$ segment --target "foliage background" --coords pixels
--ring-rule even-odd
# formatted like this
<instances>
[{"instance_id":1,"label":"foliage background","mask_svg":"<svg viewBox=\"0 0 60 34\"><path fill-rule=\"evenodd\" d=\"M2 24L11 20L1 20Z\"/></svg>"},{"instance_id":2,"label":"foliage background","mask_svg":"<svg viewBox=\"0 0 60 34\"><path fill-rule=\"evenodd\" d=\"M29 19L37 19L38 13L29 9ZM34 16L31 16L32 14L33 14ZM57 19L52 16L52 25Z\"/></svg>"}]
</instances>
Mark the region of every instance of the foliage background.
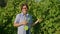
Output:
<instances>
[{"instance_id":1,"label":"foliage background","mask_svg":"<svg viewBox=\"0 0 60 34\"><path fill-rule=\"evenodd\" d=\"M60 34L60 0L40 0L42 1L29 0L25 1L27 0L0 0L0 34L17 34L17 28L14 27L13 24L15 17L18 13L21 13L20 7L21 9L20 5L21 7L21 4L26 2L28 4L29 8L29 15L30 13L33 17L33 21L36 21L36 19L42 17L43 19L43 21L42 22L37 24L33 27L31 29L31 33L34 34Z\"/></svg>"}]
</instances>

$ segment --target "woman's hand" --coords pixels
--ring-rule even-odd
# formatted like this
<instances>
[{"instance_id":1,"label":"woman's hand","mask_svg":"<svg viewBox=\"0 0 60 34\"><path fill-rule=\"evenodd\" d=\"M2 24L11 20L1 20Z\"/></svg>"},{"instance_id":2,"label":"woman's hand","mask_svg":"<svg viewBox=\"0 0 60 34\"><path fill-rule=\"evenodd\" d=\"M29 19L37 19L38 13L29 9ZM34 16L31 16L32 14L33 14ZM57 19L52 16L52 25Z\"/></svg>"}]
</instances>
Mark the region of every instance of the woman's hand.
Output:
<instances>
[{"instance_id":1,"label":"woman's hand","mask_svg":"<svg viewBox=\"0 0 60 34\"><path fill-rule=\"evenodd\" d=\"M22 25L26 25L27 23L27 21L25 20L22 22L18 23L14 23L14 26L17 27L21 26Z\"/></svg>"},{"instance_id":2,"label":"woman's hand","mask_svg":"<svg viewBox=\"0 0 60 34\"><path fill-rule=\"evenodd\" d=\"M43 19L41 18L37 20L37 21L41 23L42 20L43 22Z\"/></svg>"},{"instance_id":3,"label":"woman's hand","mask_svg":"<svg viewBox=\"0 0 60 34\"><path fill-rule=\"evenodd\" d=\"M26 25L27 23L27 21L25 19L24 21L20 23L23 25Z\"/></svg>"}]
</instances>

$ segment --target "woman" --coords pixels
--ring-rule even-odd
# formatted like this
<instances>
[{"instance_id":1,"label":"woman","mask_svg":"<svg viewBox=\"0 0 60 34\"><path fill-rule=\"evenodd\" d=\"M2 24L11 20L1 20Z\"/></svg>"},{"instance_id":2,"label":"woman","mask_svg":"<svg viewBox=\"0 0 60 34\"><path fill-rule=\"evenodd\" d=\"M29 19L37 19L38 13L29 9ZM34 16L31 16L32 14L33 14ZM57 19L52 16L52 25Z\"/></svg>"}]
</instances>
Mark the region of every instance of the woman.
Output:
<instances>
[{"instance_id":1,"label":"woman","mask_svg":"<svg viewBox=\"0 0 60 34\"><path fill-rule=\"evenodd\" d=\"M32 22L32 16L28 14L28 5L26 4L22 4L21 9L22 12L16 16L16 18L14 22L14 26L17 27L18 27L18 34L31 34L30 31L31 26ZM26 24L28 26L28 30L25 30L24 28ZM39 20L40 19L38 19L33 25L37 23ZM30 20L28 22L27 19L30 18Z\"/></svg>"}]
</instances>

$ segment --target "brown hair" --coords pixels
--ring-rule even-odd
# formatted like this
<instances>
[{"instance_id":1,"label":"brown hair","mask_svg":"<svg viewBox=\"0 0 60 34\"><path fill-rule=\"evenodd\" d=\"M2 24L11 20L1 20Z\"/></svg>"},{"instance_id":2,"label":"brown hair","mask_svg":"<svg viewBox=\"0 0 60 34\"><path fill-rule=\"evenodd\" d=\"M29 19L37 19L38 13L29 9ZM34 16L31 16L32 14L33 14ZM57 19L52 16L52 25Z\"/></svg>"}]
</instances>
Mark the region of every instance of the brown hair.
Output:
<instances>
[{"instance_id":1,"label":"brown hair","mask_svg":"<svg viewBox=\"0 0 60 34\"><path fill-rule=\"evenodd\" d=\"M25 3L21 5L21 11L24 5L25 7L26 5L27 9L29 9L27 4Z\"/></svg>"}]
</instances>

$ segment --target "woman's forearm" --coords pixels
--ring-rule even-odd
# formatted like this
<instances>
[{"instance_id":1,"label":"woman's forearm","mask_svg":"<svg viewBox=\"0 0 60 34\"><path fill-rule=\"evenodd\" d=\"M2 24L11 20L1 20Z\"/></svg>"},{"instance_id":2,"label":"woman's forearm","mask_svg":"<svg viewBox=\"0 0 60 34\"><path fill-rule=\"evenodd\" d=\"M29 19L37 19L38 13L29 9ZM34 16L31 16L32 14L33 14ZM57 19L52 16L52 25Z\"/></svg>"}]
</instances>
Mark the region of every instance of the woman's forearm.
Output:
<instances>
[{"instance_id":1,"label":"woman's forearm","mask_svg":"<svg viewBox=\"0 0 60 34\"><path fill-rule=\"evenodd\" d=\"M31 25L33 26L39 22L37 20L36 22Z\"/></svg>"},{"instance_id":2,"label":"woman's forearm","mask_svg":"<svg viewBox=\"0 0 60 34\"><path fill-rule=\"evenodd\" d=\"M40 22L44 19L39 20L41 19L39 19L33 23L32 26L33 26L39 22Z\"/></svg>"},{"instance_id":3,"label":"woman's forearm","mask_svg":"<svg viewBox=\"0 0 60 34\"><path fill-rule=\"evenodd\" d=\"M21 23L14 23L14 27L18 27L22 25Z\"/></svg>"}]
</instances>

